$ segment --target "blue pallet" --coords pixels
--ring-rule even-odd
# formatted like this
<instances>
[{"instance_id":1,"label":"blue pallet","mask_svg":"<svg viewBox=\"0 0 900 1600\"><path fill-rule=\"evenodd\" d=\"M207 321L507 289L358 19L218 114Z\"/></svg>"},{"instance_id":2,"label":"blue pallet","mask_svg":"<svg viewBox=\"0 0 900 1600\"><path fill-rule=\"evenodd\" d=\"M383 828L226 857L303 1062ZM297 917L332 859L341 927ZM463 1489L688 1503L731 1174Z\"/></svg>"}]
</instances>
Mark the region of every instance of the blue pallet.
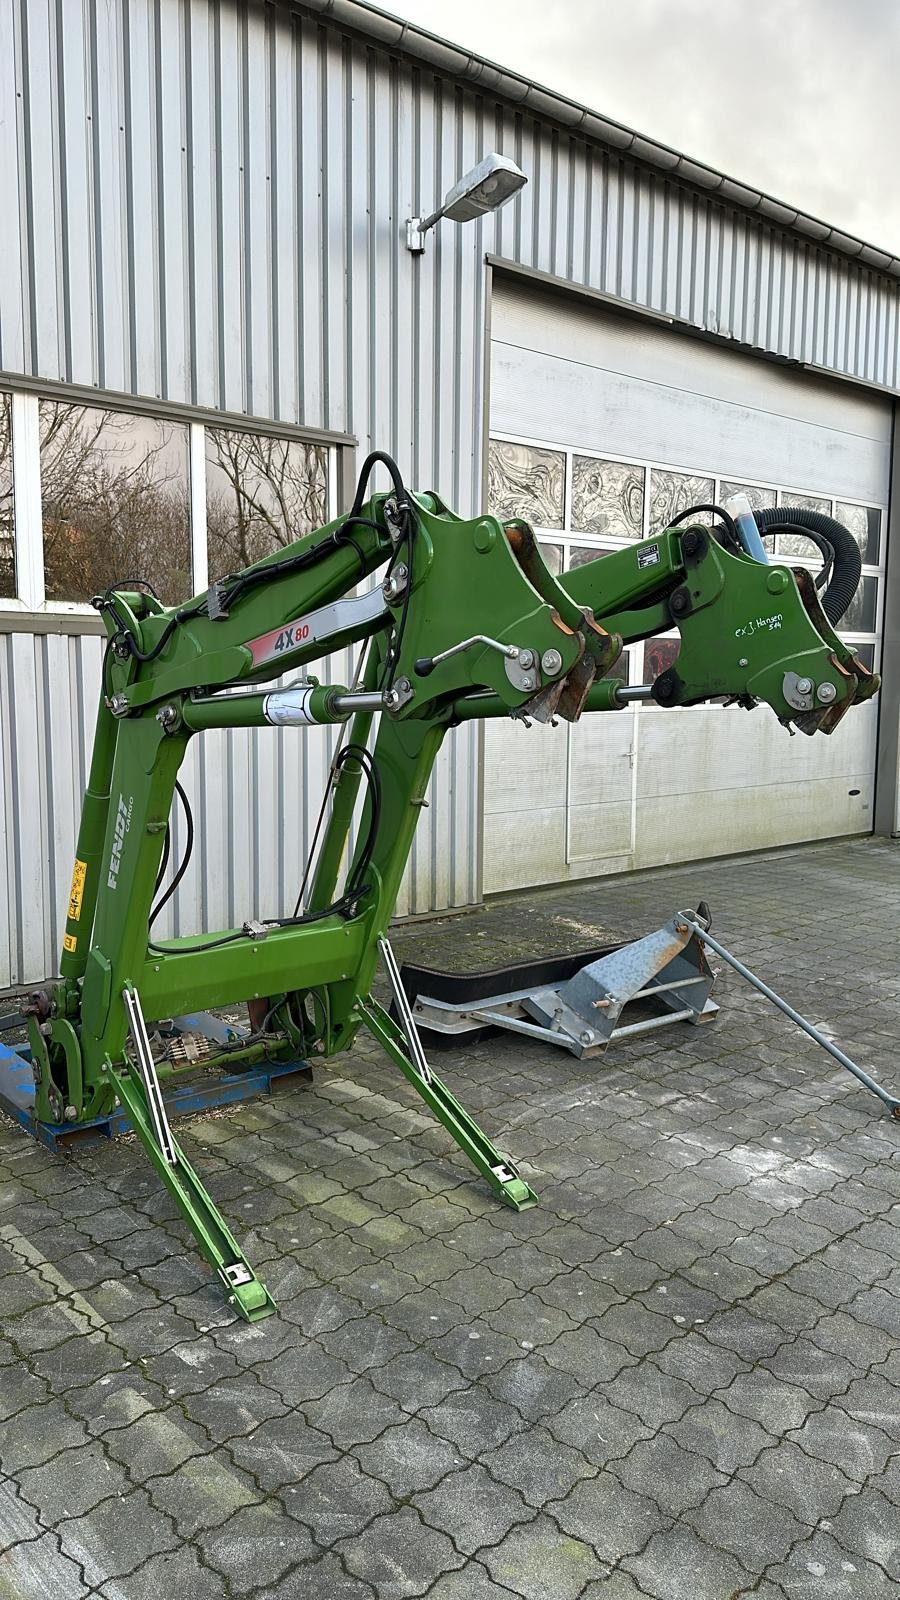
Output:
<instances>
[{"instance_id":1,"label":"blue pallet","mask_svg":"<svg viewBox=\"0 0 900 1600\"><path fill-rule=\"evenodd\" d=\"M53 1124L40 1122L34 1115L35 1089L28 1045L10 1046L0 1041L0 1107L16 1120L32 1137L53 1151L109 1140L132 1130L132 1123L120 1105L108 1115L88 1122ZM249 1068L244 1072L218 1076L211 1073L201 1081L180 1084L171 1079L164 1096L170 1117L196 1113L246 1100L272 1091L275 1084L292 1076L306 1078L312 1073L308 1062L299 1060L290 1062L264 1063Z\"/></svg>"}]
</instances>

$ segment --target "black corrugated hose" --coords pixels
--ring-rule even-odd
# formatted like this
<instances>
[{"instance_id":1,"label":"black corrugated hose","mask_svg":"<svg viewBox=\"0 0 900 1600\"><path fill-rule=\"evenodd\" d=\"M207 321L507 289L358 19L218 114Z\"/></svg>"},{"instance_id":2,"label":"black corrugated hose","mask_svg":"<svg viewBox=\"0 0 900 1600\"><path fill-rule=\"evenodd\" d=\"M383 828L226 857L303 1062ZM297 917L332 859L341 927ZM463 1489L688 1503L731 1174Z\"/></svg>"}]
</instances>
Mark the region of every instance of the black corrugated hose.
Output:
<instances>
[{"instance_id":1,"label":"black corrugated hose","mask_svg":"<svg viewBox=\"0 0 900 1600\"><path fill-rule=\"evenodd\" d=\"M778 531L806 531L818 536L813 542L819 544L820 537L833 549L833 571L821 601L826 616L834 627L843 617L859 587L862 559L858 545L846 527L830 516L813 510L783 506L758 510L753 513L761 535Z\"/></svg>"}]
</instances>

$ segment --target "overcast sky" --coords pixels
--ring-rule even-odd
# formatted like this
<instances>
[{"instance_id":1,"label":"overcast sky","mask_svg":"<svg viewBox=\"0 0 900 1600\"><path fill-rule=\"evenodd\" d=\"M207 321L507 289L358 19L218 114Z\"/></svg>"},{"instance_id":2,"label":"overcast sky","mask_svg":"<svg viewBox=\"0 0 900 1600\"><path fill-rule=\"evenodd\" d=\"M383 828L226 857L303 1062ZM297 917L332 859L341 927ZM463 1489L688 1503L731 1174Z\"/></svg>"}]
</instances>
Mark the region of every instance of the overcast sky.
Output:
<instances>
[{"instance_id":1,"label":"overcast sky","mask_svg":"<svg viewBox=\"0 0 900 1600\"><path fill-rule=\"evenodd\" d=\"M396 0L379 0L383 7L469 48L879 246L900 254L900 0Z\"/></svg>"}]
</instances>

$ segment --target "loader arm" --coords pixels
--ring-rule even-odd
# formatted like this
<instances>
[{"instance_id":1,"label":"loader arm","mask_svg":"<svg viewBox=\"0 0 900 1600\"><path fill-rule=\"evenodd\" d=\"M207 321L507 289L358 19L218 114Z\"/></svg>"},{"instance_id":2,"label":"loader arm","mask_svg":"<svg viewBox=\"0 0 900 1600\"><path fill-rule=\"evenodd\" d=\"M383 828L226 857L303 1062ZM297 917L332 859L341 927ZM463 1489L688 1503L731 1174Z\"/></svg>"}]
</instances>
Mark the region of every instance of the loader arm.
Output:
<instances>
[{"instance_id":1,"label":"loader arm","mask_svg":"<svg viewBox=\"0 0 900 1600\"><path fill-rule=\"evenodd\" d=\"M783 722L829 733L852 703L874 692L877 683L827 623L809 578L725 549L704 526L679 526L557 579L549 570L530 527L493 518L459 519L433 494L410 495L388 458L371 457L349 513L175 609L139 589L111 590L96 599L108 631L102 693L57 982L32 996L29 1027L38 1119L49 1125L89 1122L121 1101L205 1252L245 1315L264 1315L269 1304L166 1127L160 1081L184 1068L186 1047L154 1055L146 1024L246 1001L251 1031L210 1058L229 1066L330 1055L349 1046L360 1026L368 1027L499 1195L516 1208L534 1202L530 1189L436 1078L416 1061L416 1050L370 997L376 964L390 959L386 936L435 760L447 730L460 721L495 716L578 719L585 711L618 709L640 695L672 707L720 696L767 703ZM190 741L212 728L321 726L348 724L330 769L321 837L291 916L249 904L234 928L160 941L150 929L178 773ZM676 666L649 686L628 689L613 674L623 645L676 627L683 641ZM361 646L364 662L355 685L321 684L313 677L271 686L348 643ZM393 490L363 500L364 485L379 458L391 471ZM348 870L340 872L362 783L366 799ZM285 827L294 826L285 794Z\"/></svg>"}]
</instances>

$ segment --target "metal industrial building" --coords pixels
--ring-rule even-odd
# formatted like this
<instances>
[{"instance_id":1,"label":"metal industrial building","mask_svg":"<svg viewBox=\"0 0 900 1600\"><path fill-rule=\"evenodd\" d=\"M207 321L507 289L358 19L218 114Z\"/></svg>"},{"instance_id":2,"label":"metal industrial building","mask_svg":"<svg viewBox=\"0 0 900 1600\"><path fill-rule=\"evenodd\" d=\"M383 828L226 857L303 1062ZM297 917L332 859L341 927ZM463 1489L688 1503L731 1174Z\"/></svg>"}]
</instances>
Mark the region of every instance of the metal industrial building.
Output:
<instances>
[{"instance_id":1,"label":"metal industrial building","mask_svg":"<svg viewBox=\"0 0 900 1600\"><path fill-rule=\"evenodd\" d=\"M889 564L892 453L900 388L900 261L357 0L27 0L0 0L0 735L2 739L0 987L54 973L99 679L102 628L86 600L111 563L134 556L167 597L200 588L271 530L309 526L347 503L356 461L372 446L392 451L411 485L435 488L465 516L483 505L528 517L561 563L643 535L685 505L747 485L759 502L818 505L848 522L863 547L865 581L844 626L886 676L885 692L824 740L789 740L773 718L715 706L673 714L645 706L556 731L467 724L444 746L400 910L457 908L507 888L830 835L893 831L896 826L900 583ZM185 764L201 844L173 911L177 931L281 911L293 901L330 750L325 731L209 734ZM440 223L420 256L406 250L406 219L430 211L458 176L492 149L514 158L530 181L509 206L471 224ZM666 641L630 652L632 682L659 668ZM276 517L273 473L288 499Z\"/></svg>"}]
</instances>

